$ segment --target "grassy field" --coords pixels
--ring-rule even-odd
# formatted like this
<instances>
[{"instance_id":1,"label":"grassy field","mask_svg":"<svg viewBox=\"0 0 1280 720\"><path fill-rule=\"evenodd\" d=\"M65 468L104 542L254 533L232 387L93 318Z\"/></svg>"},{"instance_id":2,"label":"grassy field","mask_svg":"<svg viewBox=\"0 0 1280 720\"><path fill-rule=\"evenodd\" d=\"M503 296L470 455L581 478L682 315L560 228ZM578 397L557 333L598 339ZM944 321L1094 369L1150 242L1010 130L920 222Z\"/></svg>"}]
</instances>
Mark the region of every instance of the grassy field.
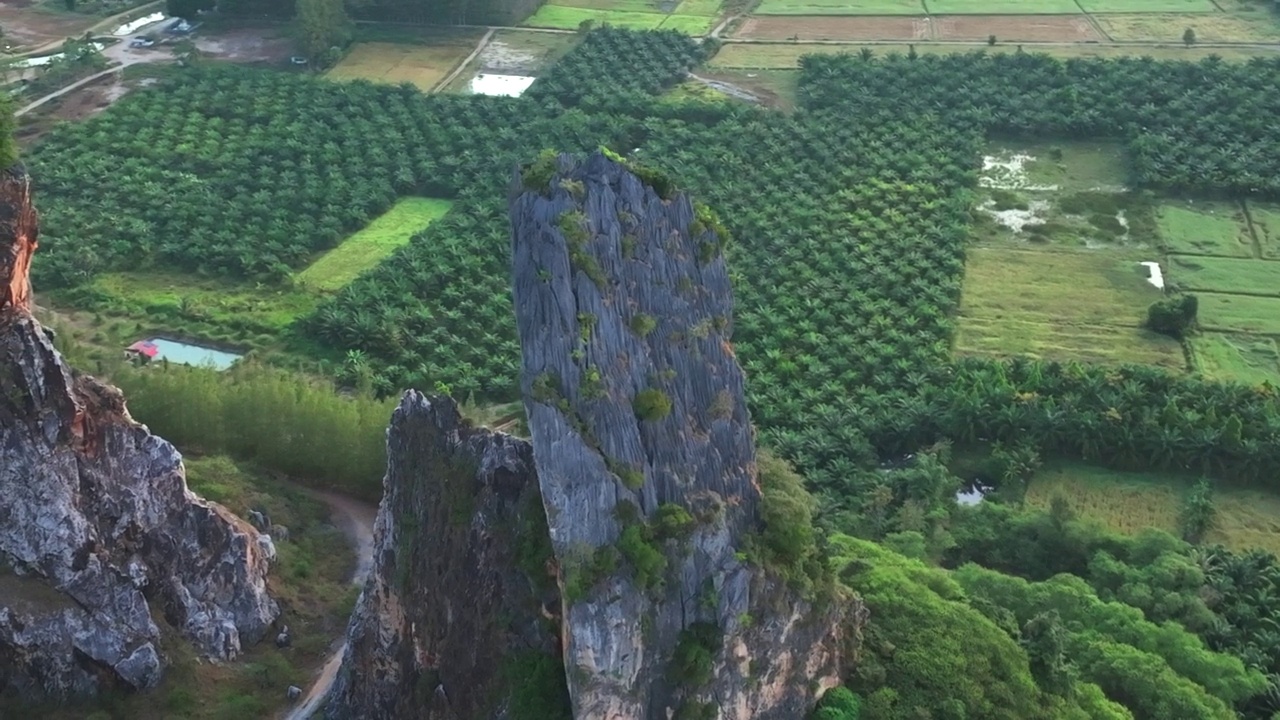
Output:
<instances>
[{"instance_id":1,"label":"grassy field","mask_svg":"<svg viewBox=\"0 0 1280 720\"><path fill-rule=\"evenodd\" d=\"M1197 293L1199 300L1198 322L1202 329L1268 335L1280 335L1280 299L1276 298L1201 292Z\"/></svg>"},{"instance_id":2,"label":"grassy field","mask_svg":"<svg viewBox=\"0 0 1280 720\"><path fill-rule=\"evenodd\" d=\"M364 272L373 268L397 248L409 242L412 236L449 211L451 201L414 197L406 197L401 199L385 213L326 253L296 276L300 286L318 290L333 291L339 290Z\"/></svg>"},{"instance_id":3,"label":"grassy field","mask_svg":"<svg viewBox=\"0 0 1280 720\"><path fill-rule=\"evenodd\" d=\"M1280 259L1280 206L1248 202L1247 207L1255 234L1260 246L1262 257L1270 259Z\"/></svg>"},{"instance_id":4,"label":"grassy field","mask_svg":"<svg viewBox=\"0 0 1280 720\"><path fill-rule=\"evenodd\" d=\"M25 717L52 720L127 718L134 720L220 720L273 717L288 704L283 689L291 684L305 687L327 653L332 641L343 633L359 589L346 582L354 566L354 555L339 531L330 523L328 508L292 486L275 481L223 458L185 457L189 486L204 497L221 503L242 516L251 508L264 509L275 522L290 528L291 540L277 543L278 560L273 565L267 586L282 608L281 622L288 625L295 641L288 649L277 649L269 636L231 663L211 663L198 659L190 645L165 621L158 607L152 613L161 629L161 651L170 663L160 687L149 693L111 696L95 702L91 707L72 705L60 707L12 708L0 699L0 717Z\"/></svg>"},{"instance_id":5,"label":"grassy field","mask_svg":"<svg viewBox=\"0 0 1280 720\"><path fill-rule=\"evenodd\" d=\"M1101 14L1094 17L1105 32L1115 41L1157 41L1180 42L1186 27L1195 30L1198 42L1280 42L1280 21L1273 15L1264 15L1259 17L1235 15L1222 13L1161 14Z\"/></svg>"},{"instance_id":6,"label":"grassy field","mask_svg":"<svg viewBox=\"0 0 1280 720\"><path fill-rule=\"evenodd\" d=\"M471 34L459 34L441 37L430 45L377 42L358 43L348 53L326 76L336 80L366 79L371 81L393 84L409 82L425 92L430 92L475 48L480 36Z\"/></svg>"},{"instance_id":7,"label":"grassy field","mask_svg":"<svg viewBox=\"0 0 1280 720\"><path fill-rule=\"evenodd\" d=\"M1075 463L1048 463L1029 484L1026 500L1031 506L1047 509L1054 495L1062 494L1079 516L1095 520L1113 530L1129 533L1152 527L1176 533L1178 508L1193 479L1150 473L1126 473ZM1207 542L1220 543L1234 550L1257 548L1280 554L1280 496L1272 493L1220 485L1215 488L1215 505L1217 509L1217 527L1207 535Z\"/></svg>"},{"instance_id":8,"label":"grassy field","mask_svg":"<svg viewBox=\"0 0 1280 720\"><path fill-rule=\"evenodd\" d=\"M1165 201L1158 206L1157 220L1161 237L1167 252L1245 258L1253 256L1252 238L1249 232L1247 222L1240 207L1233 203L1197 201L1193 203L1173 201Z\"/></svg>"},{"instance_id":9,"label":"grassy field","mask_svg":"<svg viewBox=\"0 0 1280 720\"><path fill-rule=\"evenodd\" d=\"M760 44L733 43L724 45L709 64L716 67L750 69L795 69L803 55L818 54L857 53L865 47L877 55L893 53L904 55L910 50L908 44L833 45L796 43ZM1056 57L1150 57L1163 60L1199 60L1214 55L1228 61L1243 62L1253 57L1278 57L1280 49L1264 47L1200 47L1123 45L1119 44L1076 44L1072 45L1023 45L1025 52L1043 52ZM963 44L918 42L913 46L918 53L945 54L979 51L990 53L1011 53L1017 51L1017 46L1003 42L991 48L984 43Z\"/></svg>"},{"instance_id":10,"label":"grassy field","mask_svg":"<svg viewBox=\"0 0 1280 720\"><path fill-rule=\"evenodd\" d=\"M653 0L553 0L539 7L536 13L524 21L524 26L563 29L578 29L583 22L589 20L599 24L606 23L620 27L638 29L669 29L678 30L694 35L703 35L710 31L720 10L721 0L683 0L669 13Z\"/></svg>"},{"instance_id":11,"label":"grassy field","mask_svg":"<svg viewBox=\"0 0 1280 720\"><path fill-rule=\"evenodd\" d=\"M582 36L577 34L551 33L529 30L517 30L506 29L497 31L482 51L442 90L448 92L468 92L473 79L477 74L486 73L537 76L562 57L580 42Z\"/></svg>"},{"instance_id":12,"label":"grassy field","mask_svg":"<svg viewBox=\"0 0 1280 720\"><path fill-rule=\"evenodd\" d=\"M1280 297L1280 263L1250 259L1197 256L1170 255L1166 273L1180 288L1188 290L1275 296Z\"/></svg>"},{"instance_id":13,"label":"grassy field","mask_svg":"<svg viewBox=\"0 0 1280 720\"><path fill-rule=\"evenodd\" d=\"M961 14L995 15L1006 14L1077 14L1081 11L1074 0L924 0L929 13L938 15Z\"/></svg>"},{"instance_id":14,"label":"grassy field","mask_svg":"<svg viewBox=\"0 0 1280 720\"><path fill-rule=\"evenodd\" d=\"M1141 252L1109 250L1075 251L997 247L974 247L968 252L956 344L957 353L1004 356L1018 354L1051 359L1074 359L1108 363L1142 363L1183 370L1185 362L1180 345L1172 339L1141 329L1147 307L1162 294L1146 282L1138 264Z\"/></svg>"},{"instance_id":15,"label":"grassy field","mask_svg":"<svg viewBox=\"0 0 1280 720\"><path fill-rule=\"evenodd\" d=\"M1192 355L1196 370L1206 377L1215 380L1234 381L1255 385L1267 382L1280 386L1280 358L1275 341L1267 337L1214 333L1202 333L1191 337Z\"/></svg>"},{"instance_id":16,"label":"grassy field","mask_svg":"<svg viewBox=\"0 0 1280 720\"><path fill-rule=\"evenodd\" d=\"M996 141L989 145L984 158L984 166L990 162L1006 162L1014 155L1030 156L1019 168L1024 175L1009 179L1020 185L1050 187L1062 192L1088 191L1099 189L1119 189L1124 187L1129 173L1123 146L1117 143L1093 141L1034 142L1018 141L1012 142ZM983 170L984 182L1001 180L999 169L992 167Z\"/></svg>"},{"instance_id":17,"label":"grassy field","mask_svg":"<svg viewBox=\"0 0 1280 720\"><path fill-rule=\"evenodd\" d=\"M920 0L763 0L754 12L759 15L921 15L926 10Z\"/></svg>"},{"instance_id":18,"label":"grassy field","mask_svg":"<svg viewBox=\"0 0 1280 720\"><path fill-rule=\"evenodd\" d=\"M1200 12L1209 13L1216 12L1217 8L1211 0L1080 0L1079 5L1085 11L1091 13L1196 13Z\"/></svg>"}]
</instances>

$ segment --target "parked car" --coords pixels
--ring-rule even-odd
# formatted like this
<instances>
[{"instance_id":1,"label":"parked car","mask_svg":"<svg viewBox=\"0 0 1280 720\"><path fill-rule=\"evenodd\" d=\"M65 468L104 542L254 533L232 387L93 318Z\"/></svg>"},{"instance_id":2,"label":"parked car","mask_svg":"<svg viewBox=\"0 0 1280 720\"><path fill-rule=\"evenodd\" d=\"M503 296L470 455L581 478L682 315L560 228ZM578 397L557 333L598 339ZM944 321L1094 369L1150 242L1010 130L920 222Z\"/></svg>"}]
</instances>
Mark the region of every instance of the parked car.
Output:
<instances>
[{"instance_id":1,"label":"parked car","mask_svg":"<svg viewBox=\"0 0 1280 720\"><path fill-rule=\"evenodd\" d=\"M153 46L156 44L155 40L145 36L139 36L132 39L130 43L130 47L141 48L148 48Z\"/></svg>"}]
</instances>

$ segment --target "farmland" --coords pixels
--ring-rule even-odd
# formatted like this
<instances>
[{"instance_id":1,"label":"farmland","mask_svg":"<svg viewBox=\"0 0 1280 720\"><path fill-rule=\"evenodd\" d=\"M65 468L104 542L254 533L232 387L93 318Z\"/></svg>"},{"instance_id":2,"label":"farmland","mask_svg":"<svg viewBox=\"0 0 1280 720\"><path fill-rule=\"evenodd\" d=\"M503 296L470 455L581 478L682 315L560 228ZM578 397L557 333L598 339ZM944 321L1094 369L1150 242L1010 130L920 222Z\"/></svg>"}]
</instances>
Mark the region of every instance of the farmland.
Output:
<instances>
[{"instance_id":1,"label":"farmland","mask_svg":"<svg viewBox=\"0 0 1280 720\"><path fill-rule=\"evenodd\" d=\"M1105 14L1095 16L1098 23L1111 39L1119 42L1130 41L1156 41L1179 42L1186 28L1194 29L1198 42L1280 42L1280 22L1269 16L1261 17L1203 13L1189 14L1145 14Z\"/></svg>"},{"instance_id":2,"label":"farmland","mask_svg":"<svg viewBox=\"0 0 1280 720\"><path fill-rule=\"evenodd\" d=\"M993 33L1001 42L1036 41L1059 42L1089 42L1103 39L1088 19L1080 15L1050 15L1036 16L1014 15L974 15L933 18L937 40L985 40Z\"/></svg>"},{"instance_id":3,"label":"farmland","mask_svg":"<svg viewBox=\"0 0 1280 720\"><path fill-rule=\"evenodd\" d=\"M1074 14L1080 11L1074 0L1056 0L926 0L931 14L944 15L972 14L987 15L1014 14Z\"/></svg>"},{"instance_id":4,"label":"farmland","mask_svg":"<svg viewBox=\"0 0 1280 720\"><path fill-rule=\"evenodd\" d=\"M913 49L920 55L948 55L978 51L992 55L1017 54L1017 46L1003 43L992 47L985 43L961 44L921 43L910 45L904 44L878 43L865 45L849 44L726 44L709 64L716 67L755 69L792 69L800 67L804 55L834 55L866 51L883 58L891 54L906 55ZM1167 46L1102 44L1038 45L1034 50L1058 58L1122 58L1149 57L1159 60L1197 61L1210 57L1218 57L1231 62L1246 62L1254 58L1280 58L1280 51L1272 47L1237 47Z\"/></svg>"},{"instance_id":5,"label":"farmland","mask_svg":"<svg viewBox=\"0 0 1280 720\"><path fill-rule=\"evenodd\" d=\"M462 34L442 36L430 44L411 44L380 42L358 43L327 75L330 79L341 80L362 79L391 84L407 82L426 92L432 91L472 50L480 38L480 34Z\"/></svg>"},{"instance_id":6,"label":"farmland","mask_svg":"<svg viewBox=\"0 0 1280 720\"><path fill-rule=\"evenodd\" d=\"M800 41L849 39L856 40L891 39L903 40L924 39L930 36L929 20L922 17L897 16L887 17L847 17L843 16L809 17L800 16L794 17L758 16L746 19L735 33L735 37L762 40L788 40L796 36ZM728 46L721 53L737 48L748 48L753 46Z\"/></svg>"},{"instance_id":7,"label":"farmland","mask_svg":"<svg viewBox=\"0 0 1280 720\"><path fill-rule=\"evenodd\" d=\"M524 21L524 25L532 27L568 29L576 30L585 22L597 24L607 23L619 28L676 30L695 35L705 34L711 29L720 10L720 0L682 0L678 2L659 2L655 0L550 0Z\"/></svg>"},{"instance_id":8,"label":"farmland","mask_svg":"<svg viewBox=\"0 0 1280 720\"><path fill-rule=\"evenodd\" d=\"M262 335L293 336L289 359L385 399L412 385L492 404L519 397L519 350L512 318L507 200L513 169L549 148L580 153L603 147L626 156L651 185L684 187L723 218L736 305L731 327L760 444L797 466L817 498L820 521L835 531L886 543L921 560L883 562L877 586L914 590L874 594L875 648L906 647L885 671L845 679L891 719L942 707L956 717L1035 717L1027 708L1063 708L1062 717L1229 717L1264 692L1280 658L1243 649L1260 630L1222 616L1237 637L1212 636L1161 606L1158 621L1125 610L1126 635L1075 643L1096 681L1072 679L1074 692L1044 692L1025 651L991 616L1034 638L1042 608L1018 594L1064 589L1099 612L1114 610L1083 580L1039 582L1061 571L1085 574L1101 546L1116 566L1141 555L1122 538L1092 542L1065 514L1033 515L1011 504L984 503L993 521L963 535L953 499L958 482L934 456L983 442L999 450L1005 478L1028 474L1033 507L1069 469L1105 465L1107 488L1130 482L1114 468L1143 468L1180 499L1187 476L1274 490L1280 413L1274 391L1204 377L1265 377L1280 319L1280 297L1240 295L1227 282L1264 285L1277 215L1262 200L1280 197L1275 59L1241 64L1086 59L1069 63L1036 54L816 56L798 60L808 45L726 46L706 70L706 49L680 34L603 28L528 56L563 55L519 98L464 95L212 66L188 68L87 122L57 128L26 158L40 186L46 233L36 283L70 302L99 303L107 326L138 311L109 304L132 291L134 308L158 301L181 312L237 313L214 304L213 293L264 297ZM347 280L327 258L373 246L359 232L408 197L450 198L449 210L396 250L312 306L288 304L313 280L335 287ZM714 101L684 83L690 70L714 76L729 51L779 58L769 82L794 87L794 113ZM1148 283L1138 262L1171 254L1168 282L1204 284L1189 371L1184 344L1141 328L1149 305L1166 295ZM978 557L987 540L991 546L1040 549L1055 562L1024 571L1033 580L923 567L952 551ZM1272 505L1221 491L1222 536L1236 547L1274 542L1258 515ZM908 663L916 625L938 638L965 638L947 658L958 670ZM198 376L147 372L156 413ZM1196 550L1172 537L1158 541L1186 565ZM1171 525L1165 510L1118 529ZM1089 500L1077 509L1134 507L1138 501ZM1007 220L1034 212L1044 221L1015 229ZM186 285L208 282L207 293L184 303ZM1241 232L1268 239L1241 255ZM985 676L989 667L1008 668L1019 680ZM1009 542L1020 526L1036 531L1024 542ZM1106 713L1071 705L1088 696ZM219 397L212 382L191 392Z\"/></svg>"},{"instance_id":9,"label":"farmland","mask_svg":"<svg viewBox=\"0 0 1280 720\"><path fill-rule=\"evenodd\" d=\"M919 0L762 0L755 12L759 15L868 15L874 16L891 15L921 15L924 11L924 7Z\"/></svg>"}]
</instances>

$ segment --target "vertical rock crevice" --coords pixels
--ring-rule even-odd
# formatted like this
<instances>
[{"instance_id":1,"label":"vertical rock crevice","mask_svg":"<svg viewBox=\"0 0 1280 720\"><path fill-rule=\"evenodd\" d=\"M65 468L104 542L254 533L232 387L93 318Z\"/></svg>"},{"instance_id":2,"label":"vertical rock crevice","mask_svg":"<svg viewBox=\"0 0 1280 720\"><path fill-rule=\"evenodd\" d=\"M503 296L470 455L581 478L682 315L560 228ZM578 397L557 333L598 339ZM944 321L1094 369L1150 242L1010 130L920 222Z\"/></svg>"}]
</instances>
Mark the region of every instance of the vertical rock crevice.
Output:
<instances>
[{"instance_id":1,"label":"vertical rock crevice","mask_svg":"<svg viewBox=\"0 0 1280 720\"><path fill-rule=\"evenodd\" d=\"M723 250L727 237L714 215L658 176L597 152L582 160L546 155L516 174L510 195L514 297L523 358L523 389L540 485L563 590L565 664L576 717L608 720L680 717L791 720L807 713L818 693L838 681L841 609L833 604L817 607L764 569L743 562L742 551L762 526L754 438L744 397L744 379L731 348L732 296Z\"/></svg>"},{"instance_id":2,"label":"vertical rock crevice","mask_svg":"<svg viewBox=\"0 0 1280 720\"><path fill-rule=\"evenodd\" d=\"M164 667L158 652L159 631L151 613L160 612L206 656L226 660L261 639L280 612L265 588L270 551L255 530L220 506L202 500L187 489L180 455L171 445L131 419L119 390L70 369L54 348L47 333L31 315L28 272L38 241L37 213L31 203L30 179L19 165L0 172L0 690L13 690L28 699L96 694L107 686L137 689L154 687Z\"/></svg>"}]
</instances>

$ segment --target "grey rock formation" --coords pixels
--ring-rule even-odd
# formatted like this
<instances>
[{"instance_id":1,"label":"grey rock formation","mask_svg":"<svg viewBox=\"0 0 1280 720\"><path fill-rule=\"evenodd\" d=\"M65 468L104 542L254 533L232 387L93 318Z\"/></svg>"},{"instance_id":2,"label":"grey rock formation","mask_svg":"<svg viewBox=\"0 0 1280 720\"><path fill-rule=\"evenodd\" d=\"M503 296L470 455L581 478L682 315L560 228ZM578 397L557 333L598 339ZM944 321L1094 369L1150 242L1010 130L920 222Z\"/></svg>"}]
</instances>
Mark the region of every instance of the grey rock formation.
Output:
<instances>
[{"instance_id":1,"label":"grey rock formation","mask_svg":"<svg viewBox=\"0 0 1280 720\"><path fill-rule=\"evenodd\" d=\"M564 590L565 663L575 717L584 720L666 720L674 713L737 720L797 720L811 708L818 692L837 683L840 639L840 608L814 608L768 573L738 560L746 536L760 528L754 439L744 399L743 376L730 346L732 295L716 221L682 193L665 198L626 167L598 153L580 161L561 155L550 168L545 159L515 177L511 195L514 299L523 356L523 389L542 494ZM697 519L686 537L665 537L652 529L677 506ZM689 672L700 665L699 652L713 656L705 672Z\"/></svg>"},{"instance_id":2,"label":"grey rock formation","mask_svg":"<svg viewBox=\"0 0 1280 720\"><path fill-rule=\"evenodd\" d=\"M514 686L526 681L529 668L559 663L554 611L560 603L548 564L551 559L530 444L507 435L469 426L452 400L408 391L394 413L388 435L388 467L374 532L374 565L350 621L345 654L325 711L329 720L476 720L506 717ZM552 681L563 683L562 673L553 673Z\"/></svg>"},{"instance_id":3,"label":"grey rock formation","mask_svg":"<svg viewBox=\"0 0 1280 720\"><path fill-rule=\"evenodd\" d=\"M267 561L256 531L221 507L196 497L186 486L181 458L173 447L130 418L119 390L70 370L28 310L30 289L26 274L37 244L37 219L30 201L29 179L19 167L0 175L0 690L11 689L30 699L91 694L106 687L149 688L157 683L162 673L154 611L187 636L202 653L219 660L235 656L244 644L258 642L280 611L266 592Z\"/></svg>"}]
</instances>

